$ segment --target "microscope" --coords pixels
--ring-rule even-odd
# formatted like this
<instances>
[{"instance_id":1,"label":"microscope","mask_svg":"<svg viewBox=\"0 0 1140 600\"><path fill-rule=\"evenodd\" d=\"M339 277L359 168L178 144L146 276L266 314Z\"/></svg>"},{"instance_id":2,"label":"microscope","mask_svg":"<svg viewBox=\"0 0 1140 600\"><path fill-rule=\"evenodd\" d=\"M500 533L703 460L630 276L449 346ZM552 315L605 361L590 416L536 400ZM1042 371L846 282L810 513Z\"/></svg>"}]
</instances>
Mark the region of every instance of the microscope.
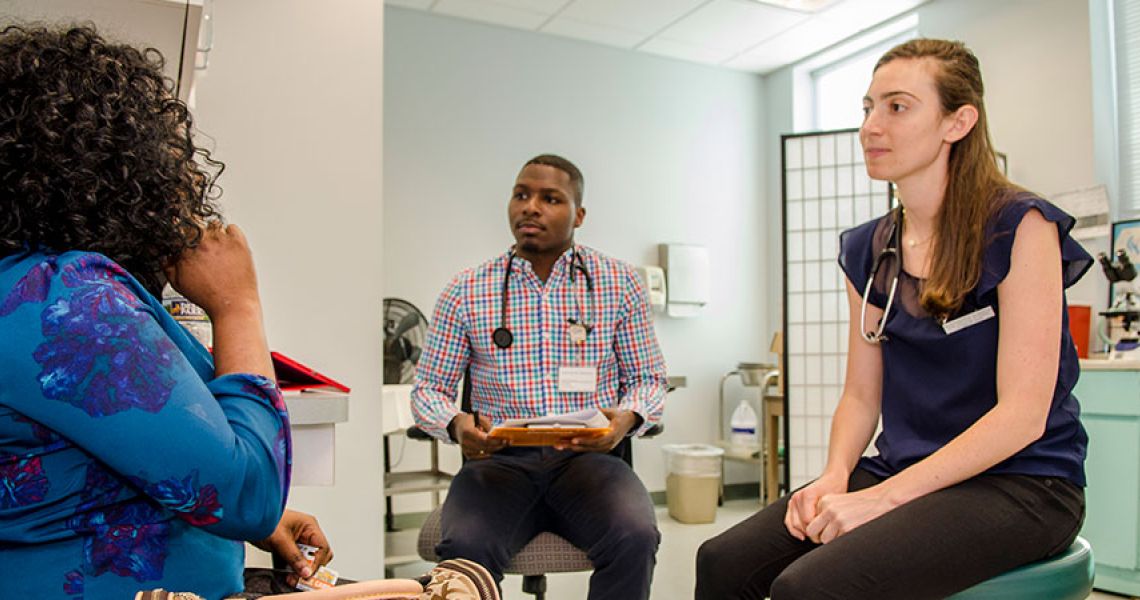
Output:
<instances>
[{"instance_id":1,"label":"microscope","mask_svg":"<svg viewBox=\"0 0 1140 600\"><path fill-rule=\"evenodd\" d=\"M1119 288L1112 306L1108 310L1098 313L1105 318L1105 326L1103 331L1098 327L1098 334L1108 348L1108 359L1129 358L1140 359L1140 299L1131 281L1136 278L1137 270L1124 249L1118 249L1113 261L1103 252L1098 254L1098 259L1111 287Z\"/></svg>"}]
</instances>

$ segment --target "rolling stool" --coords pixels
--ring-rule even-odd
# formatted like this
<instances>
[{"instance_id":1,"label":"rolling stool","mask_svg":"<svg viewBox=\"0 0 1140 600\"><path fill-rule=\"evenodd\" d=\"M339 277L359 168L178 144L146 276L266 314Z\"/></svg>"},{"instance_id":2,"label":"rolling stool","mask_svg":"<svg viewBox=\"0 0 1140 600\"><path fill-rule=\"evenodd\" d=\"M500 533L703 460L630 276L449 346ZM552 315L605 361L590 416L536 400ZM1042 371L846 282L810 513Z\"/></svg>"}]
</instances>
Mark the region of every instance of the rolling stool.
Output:
<instances>
[{"instance_id":1,"label":"rolling stool","mask_svg":"<svg viewBox=\"0 0 1140 600\"><path fill-rule=\"evenodd\" d=\"M1078 536L1071 546L1064 552L1052 558L1025 565L983 582L952 596L947 600L1085 600L1091 593L1094 575L1094 565L1091 545L1084 539Z\"/></svg>"}]
</instances>

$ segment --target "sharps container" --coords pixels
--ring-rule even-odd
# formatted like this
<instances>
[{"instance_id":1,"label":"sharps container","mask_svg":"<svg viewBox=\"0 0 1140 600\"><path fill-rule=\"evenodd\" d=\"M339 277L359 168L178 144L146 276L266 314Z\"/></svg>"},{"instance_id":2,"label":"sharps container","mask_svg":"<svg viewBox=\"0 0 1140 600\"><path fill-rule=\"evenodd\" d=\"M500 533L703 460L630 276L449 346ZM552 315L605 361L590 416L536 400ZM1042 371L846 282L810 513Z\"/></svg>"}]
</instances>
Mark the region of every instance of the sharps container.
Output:
<instances>
[{"instance_id":1,"label":"sharps container","mask_svg":"<svg viewBox=\"0 0 1140 600\"><path fill-rule=\"evenodd\" d=\"M668 512L672 518L682 523L710 523L714 521L720 490L721 463L724 451L719 447L701 444L670 444L664 446L666 469L666 496Z\"/></svg>"}]
</instances>

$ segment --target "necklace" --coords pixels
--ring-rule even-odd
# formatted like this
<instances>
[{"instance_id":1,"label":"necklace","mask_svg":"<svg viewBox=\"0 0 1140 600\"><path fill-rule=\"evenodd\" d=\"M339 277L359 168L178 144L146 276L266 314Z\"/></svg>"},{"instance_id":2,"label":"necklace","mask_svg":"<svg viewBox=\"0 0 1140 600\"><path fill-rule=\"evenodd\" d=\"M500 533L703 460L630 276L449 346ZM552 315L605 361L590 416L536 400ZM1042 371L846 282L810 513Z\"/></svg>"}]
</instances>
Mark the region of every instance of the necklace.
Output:
<instances>
[{"instance_id":1,"label":"necklace","mask_svg":"<svg viewBox=\"0 0 1140 600\"><path fill-rule=\"evenodd\" d=\"M932 239L932 235L922 240L908 239L907 238L906 243L909 248L914 248L920 245L928 243Z\"/></svg>"},{"instance_id":2,"label":"necklace","mask_svg":"<svg viewBox=\"0 0 1140 600\"><path fill-rule=\"evenodd\" d=\"M925 238L921 239L910 238L905 240L907 247L912 249L918 246L927 244L933 237L933 233ZM902 210L903 231L905 232L907 228L906 225L906 212L905 207Z\"/></svg>"}]
</instances>

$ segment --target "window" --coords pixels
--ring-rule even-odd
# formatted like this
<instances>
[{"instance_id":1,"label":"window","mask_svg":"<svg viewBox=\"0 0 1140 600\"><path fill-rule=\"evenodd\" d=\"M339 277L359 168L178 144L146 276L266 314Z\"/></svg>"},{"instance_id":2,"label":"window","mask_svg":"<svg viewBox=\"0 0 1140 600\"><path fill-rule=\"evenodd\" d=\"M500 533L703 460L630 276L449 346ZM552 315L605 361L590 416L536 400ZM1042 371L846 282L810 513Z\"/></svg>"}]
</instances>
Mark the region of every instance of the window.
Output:
<instances>
[{"instance_id":1,"label":"window","mask_svg":"<svg viewBox=\"0 0 1140 600\"><path fill-rule=\"evenodd\" d=\"M830 130L859 127L862 123L863 113L861 100L870 84L873 69L880 56L892 47L914 36L913 31L908 34L891 39L884 43L873 46L840 61L815 70L812 74L814 109L814 128L818 130Z\"/></svg>"},{"instance_id":2,"label":"window","mask_svg":"<svg viewBox=\"0 0 1140 600\"><path fill-rule=\"evenodd\" d=\"M793 118L796 131L825 131L859 127L862 121L862 99L870 83L872 70L879 57L893 46L917 36L918 16L909 14L822 52L800 63L793 69L795 106Z\"/></svg>"}]
</instances>

